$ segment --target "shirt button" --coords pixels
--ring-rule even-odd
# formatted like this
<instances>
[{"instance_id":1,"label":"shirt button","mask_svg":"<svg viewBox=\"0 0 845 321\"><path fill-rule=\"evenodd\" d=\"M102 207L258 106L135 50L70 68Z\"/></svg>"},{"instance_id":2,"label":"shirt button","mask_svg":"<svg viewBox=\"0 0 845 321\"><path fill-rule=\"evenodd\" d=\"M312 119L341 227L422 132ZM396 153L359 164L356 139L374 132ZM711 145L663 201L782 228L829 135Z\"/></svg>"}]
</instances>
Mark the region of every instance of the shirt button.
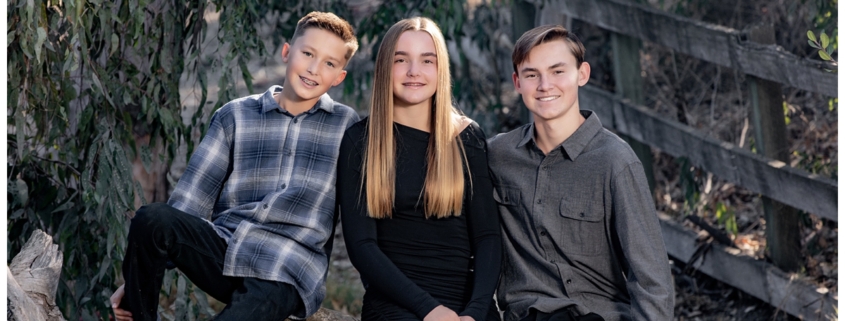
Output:
<instances>
[{"instance_id":1,"label":"shirt button","mask_svg":"<svg viewBox=\"0 0 845 321\"><path fill-rule=\"evenodd\" d=\"M546 231L541 231L540 234L542 236L546 236Z\"/></svg>"},{"instance_id":2,"label":"shirt button","mask_svg":"<svg viewBox=\"0 0 845 321\"><path fill-rule=\"evenodd\" d=\"M580 217L585 217L585 215L582 211L580 214Z\"/></svg>"},{"instance_id":3,"label":"shirt button","mask_svg":"<svg viewBox=\"0 0 845 321\"><path fill-rule=\"evenodd\" d=\"M298 123L298 119L296 118L294 118L293 121L294 123Z\"/></svg>"},{"instance_id":4,"label":"shirt button","mask_svg":"<svg viewBox=\"0 0 845 321\"><path fill-rule=\"evenodd\" d=\"M571 284L572 282L572 280L571 279L567 279L566 282L566 284Z\"/></svg>"},{"instance_id":5,"label":"shirt button","mask_svg":"<svg viewBox=\"0 0 845 321\"><path fill-rule=\"evenodd\" d=\"M554 264L557 262L554 260L550 260L550 263Z\"/></svg>"},{"instance_id":6,"label":"shirt button","mask_svg":"<svg viewBox=\"0 0 845 321\"><path fill-rule=\"evenodd\" d=\"M282 184L281 187L281 189L285 189L286 188L286 184Z\"/></svg>"},{"instance_id":7,"label":"shirt button","mask_svg":"<svg viewBox=\"0 0 845 321\"><path fill-rule=\"evenodd\" d=\"M542 200L540 199L539 199L535 202L538 204L542 204Z\"/></svg>"},{"instance_id":8,"label":"shirt button","mask_svg":"<svg viewBox=\"0 0 845 321\"><path fill-rule=\"evenodd\" d=\"M268 208L268 204L264 203L266 204L263 204L263 208L266 209Z\"/></svg>"}]
</instances>

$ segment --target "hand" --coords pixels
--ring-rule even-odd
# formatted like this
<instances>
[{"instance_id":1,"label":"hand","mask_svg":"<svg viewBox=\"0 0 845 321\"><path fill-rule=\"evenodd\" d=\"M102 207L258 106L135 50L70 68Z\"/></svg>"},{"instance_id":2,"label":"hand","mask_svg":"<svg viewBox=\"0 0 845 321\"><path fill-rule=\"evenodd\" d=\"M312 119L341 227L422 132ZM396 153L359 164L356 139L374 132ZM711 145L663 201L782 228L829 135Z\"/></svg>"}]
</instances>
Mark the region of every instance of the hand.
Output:
<instances>
[{"instance_id":1,"label":"hand","mask_svg":"<svg viewBox=\"0 0 845 321\"><path fill-rule=\"evenodd\" d=\"M124 310L119 308L120 303L124 295L124 285L121 285L114 293L110 298L110 301L112 305L112 309L118 321L133 321L131 312Z\"/></svg>"},{"instance_id":2,"label":"hand","mask_svg":"<svg viewBox=\"0 0 845 321\"><path fill-rule=\"evenodd\" d=\"M475 321L473 317L469 316L460 316L460 321Z\"/></svg>"},{"instance_id":3,"label":"hand","mask_svg":"<svg viewBox=\"0 0 845 321\"><path fill-rule=\"evenodd\" d=\"M442 305L439 305L426 315L423 321L461 321L456 313L450 309Z\"/></svg>"}]
</instances>

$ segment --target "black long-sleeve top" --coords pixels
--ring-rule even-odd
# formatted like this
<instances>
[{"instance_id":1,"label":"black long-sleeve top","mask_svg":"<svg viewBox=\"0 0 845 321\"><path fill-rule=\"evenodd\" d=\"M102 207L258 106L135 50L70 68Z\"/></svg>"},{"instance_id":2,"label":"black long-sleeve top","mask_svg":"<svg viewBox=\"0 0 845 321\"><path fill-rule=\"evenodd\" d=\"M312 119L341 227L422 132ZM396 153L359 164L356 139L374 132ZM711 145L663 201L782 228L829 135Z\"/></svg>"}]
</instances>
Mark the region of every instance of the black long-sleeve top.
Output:
<instances>
[{"instance_id":1,"label":"black long-sleeve top","mask_svg":"<svg viewBox=\"0 0 845 321\"><path fill-rule=\"evenodd\" d=\"M475 122L460 133L466 152L464 201L461 215L438 219L425 217L422 193L426 171L426 155L429 133L395 123L394 133L397 145L395 195L392 219L374 219L367 215L365 192L361 191L361 166L366 143L367 118L348 128L342 140L338 162L337 195L341 211L343 233L351 262L359 272L366 287L364 309L375 305L406 309L422 319L437 306L442 304L459 314L473 317L477 321L484 320L492 304L492 297L499 277L501 257L501 238L498 212L492 196L493 191L488 169L485 135Z\"/></svg>"}]
</instances>

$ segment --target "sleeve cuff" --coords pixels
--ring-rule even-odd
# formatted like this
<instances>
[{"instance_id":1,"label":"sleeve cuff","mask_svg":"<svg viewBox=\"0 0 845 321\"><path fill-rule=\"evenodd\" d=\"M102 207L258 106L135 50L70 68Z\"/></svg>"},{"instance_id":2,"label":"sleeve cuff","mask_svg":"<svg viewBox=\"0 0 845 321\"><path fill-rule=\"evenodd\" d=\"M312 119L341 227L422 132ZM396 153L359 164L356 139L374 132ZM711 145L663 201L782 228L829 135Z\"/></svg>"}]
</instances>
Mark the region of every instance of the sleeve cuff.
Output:
<instances>
[{"instance_id":1,"label":"sleeve cuff","mask_svg":"<svg viewBox=\"0 0 845 321\"><path fill-rule=\"evenodd\" d=\"M420 306L420 308L415 311L420 320L423 320L425 317L427 315L435 308L441 304L436 300L430 297L426 300Z\"/></svg>"},{"instance_id":2,"label":"sleeve cuff","mask_svg":"<svg viewBox=\"0 0 845 321\"><path fill-rule=\"evenodd\" d=\"M472 317L476 321L484 321L487 315L487 310L479 304L472 304L471 302L463 312L459 313L459 316L468 316Z\"/></svg>"}]
</instances>

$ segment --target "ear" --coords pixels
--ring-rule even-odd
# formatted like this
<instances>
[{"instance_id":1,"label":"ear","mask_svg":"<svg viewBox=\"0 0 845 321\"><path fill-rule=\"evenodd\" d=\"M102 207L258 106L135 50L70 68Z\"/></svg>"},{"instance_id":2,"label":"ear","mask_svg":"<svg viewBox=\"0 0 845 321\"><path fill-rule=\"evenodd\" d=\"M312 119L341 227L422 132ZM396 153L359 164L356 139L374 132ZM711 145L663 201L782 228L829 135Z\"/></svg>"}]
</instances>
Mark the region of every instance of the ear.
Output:
<instances>
[{"instance_id":1,"label":"ear","mask_svg":"<svg viewBox=\"0 0 845 321\"><path fill-rule=\"evenodd\" d=\"M589 64L585 60L581 65L578 70L578 86L584 86L589 81L591 68Z\"/></svg>"},{"instance_id":2,"label":"ear","mask_svg":"<svg viewBox=\"0 0 845 321\"><path fill-rule=\"evenodd\" d=\"M282 59L284 63L287 63L289 58L290 50L290 44L286 42L287 43L284 43L281 53Z\"/></svg>"},{"instance_id":3,"label":"ear","mask_svg":"<svg viewBox=\"0 0 845 321\"><path fill-rule=\"evenodd\" d=\"M515 90L519 92L521 88L518 78L518 76L517 72L513 72L512 77L512 78L514 85Z\"/></svg>"},{"instance_id":4,"label":"ear","mask_svg":"<svg viewBox=\"0 0 845 321\"><path fill-rule=\"evenodd\" d=\"M332 85L333 87L339 85L345 78L347 74L347 72L346 70L342 70L340 74L337 77L332 83Z\"/></svg>"}]
</instances>

